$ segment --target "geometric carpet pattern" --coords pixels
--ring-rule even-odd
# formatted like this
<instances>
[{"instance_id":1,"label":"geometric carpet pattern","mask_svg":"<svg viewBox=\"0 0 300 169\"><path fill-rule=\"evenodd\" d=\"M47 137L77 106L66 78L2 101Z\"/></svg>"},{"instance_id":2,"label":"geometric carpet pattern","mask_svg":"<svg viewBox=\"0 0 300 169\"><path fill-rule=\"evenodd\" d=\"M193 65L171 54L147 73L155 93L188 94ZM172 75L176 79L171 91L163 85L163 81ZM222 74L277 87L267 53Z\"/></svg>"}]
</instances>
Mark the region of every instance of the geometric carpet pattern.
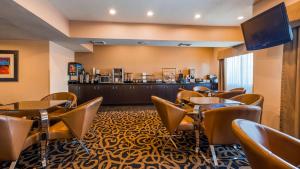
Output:
<instances>
[{"instance_id":1,"label":"geometric carpet pattern","mask_svg":"<svg viewBox=\"0 0 300 169\"><path fill-rule=\"evenodd\" d=\"M174 139L178 147L177 151L171 143L164 146L166 140L161 137L155 137L155 134L161 122L159 117L153 106L117 106L115 107L101 107L88 133L85 137L84 142L90 151L89 155L82 149L79 150L73 161L71 160L77 146L76 141L68 140L51 141L49 144L50 147L48 168L90 168L100 169L109 168L117 169L120 168L128 169L133 168L147 168L151 169L158 168L165 169L172 168L193 169L204 168L202 169L214 168L210 159L207 140L205 136L201 134L201 149L202 155L193 151L195 148L195 141L194 132L187 132ZM222 158L235 157L246 157L239 146L238 151L230 146L216 146L216 151L218 158L219 168L231 168L236 169L241 168L250 168L246 159L231 160ZM39 153L39 145L33 145L22 152L18 162L16 168L40 168ZM6 162L0 162L0 168L8 168L10 163ZM160 133L166 133L165 128L160 128Z\"/></svg>"}]
</instances>

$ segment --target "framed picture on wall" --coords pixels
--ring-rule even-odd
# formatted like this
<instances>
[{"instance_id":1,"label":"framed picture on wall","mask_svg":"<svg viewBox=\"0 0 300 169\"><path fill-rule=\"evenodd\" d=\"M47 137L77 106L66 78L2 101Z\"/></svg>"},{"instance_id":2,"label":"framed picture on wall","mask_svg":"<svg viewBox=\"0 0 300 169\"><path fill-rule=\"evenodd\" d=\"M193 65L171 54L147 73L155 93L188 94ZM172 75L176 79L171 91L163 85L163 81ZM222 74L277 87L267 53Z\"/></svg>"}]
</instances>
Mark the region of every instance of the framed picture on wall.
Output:
<instances>
[{"instance_id":1,"label":"framed picture on wall","mask_svg":"<svg viewBox=\"0 0 300 169\"><path fill-rule=\"evenodd\" d=\"M18 57L19 53L18 51L6 50L0 50L0 82L7 82L14 81L18 81Z\"/></svg>"}]
</instances>

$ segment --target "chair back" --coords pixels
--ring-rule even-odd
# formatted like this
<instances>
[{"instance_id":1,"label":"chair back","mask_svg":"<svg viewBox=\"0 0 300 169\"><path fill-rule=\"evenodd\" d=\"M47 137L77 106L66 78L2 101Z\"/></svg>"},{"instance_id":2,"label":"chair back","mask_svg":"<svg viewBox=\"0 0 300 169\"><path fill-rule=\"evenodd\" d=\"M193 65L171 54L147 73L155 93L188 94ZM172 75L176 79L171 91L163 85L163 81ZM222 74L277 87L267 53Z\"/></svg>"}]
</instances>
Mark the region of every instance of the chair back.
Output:
<instances>
[{"instance_id":1,"label":"chair back","mask_svg":"<svg viewBox=\"0 0 300 169\"><path fill-rule=\"evenodd\" d=\"M42 101L57 100L68 100L70 102L66 107L66 108L70 108L78 106L77 105L77 97L74 93L68 92L58 92L60 93L55 93L48 95L41 99Z\"/></svg>"},{"instance_id":2,"label":"chair back","mask_svg":"<svg viewBox=\"0 0 300 169\"><path fill-rule=\"evenodd\" d=\"M183 91L179 91L177 94L176 103L185 103L185 100L189 100L191 96L192 97L206 97L202 94L194 91L186 90L181 90Z\"/></svg>"},{"instance_id":3,"label":"chair back","mask_svg":"<svg viewBox=\"0 0 300 169\"><path fill-rule=\"evenodd\" d=\"M234 91L229 91L217 94L216 97L227 99L229 99L233 97L238 95L245 94L246 91L244 90L232 90Z\"/></svg>"},{"instance_id":4,"label":"chair back","mask_svg":"<svg viewBox=\"0 0 300 169\"><path fill-rule=\"evenodd\" d=\"M163 124L166 128L170 134L173 134L176 130L181 122L185 116L186 115L186 111L185 110L175 106L174 104L168 101L158 97L154 96L151 97L153 103L155 106Z\"/></svg>"},{"instance_id":5,"label":"chair back","mask_svg":"<svg viewBox=\"0 0 300 169\"><path fill-rule=\"evenodd\" d=\"M300 154L300 140L268 127L263 125L246 120L239 119L232 122L232 127L233 131L239 139L242 146L246 154L251 166L251 168L256 169L290 169L292 168L297 169L300 163L299 152Z\"/></svg>"},{"instance_id":6,"label":"chair back","mask_svg":"<svg viewBox=\"0 0 300 169\"><path fill-rule=\"evenodd\" d=\"M16 161L18 158L23 148L23 145L31 128L32 124L32 121L27 119L12 117L8 116L0 115L0 161Z\"/></svg>"},{"instance_id":7,"label":"chair back","mask_svg":"<svg viewBox=\"0 0 300 169\"><path fill-rule=\"evenodd\" d=\"M200 92L204 92L212 90L204 86L195 86L194 88L193 86L193 91Z\"/></svg>"},{"instance_id":8,"label":"chair back","mask_svg":"<svg viewBox=\"0 0 300 169\"><path fill-rule=\"evenodd\" d=\"M79 139L82 139L87 132L91 125L94 119L103 100L103 98L102 97L98 97L81 105L74 109L59 116L71 131L74 136Z\"/></svg>"},{"instance_id":9,"label":"chair back","mask_svg":"<svg viewBox=\"0 0 300 169\"><path fill-rule=\"evenodd\" d=\"M241 88L234 88L229 91L232 91L241 90L246 92L245 88L239 87Z\"/></svg>"},{"instance_id":10,"label":"chair back","mask_svg":"<svg viewBox=\"0 0 300 169\"><path fill-rule=\"evenodd\" d=\"M221 144L222 145L231 144L235 144L239 143L238 140L232 131L231 126L232 121L236 119L245 119L257 122L261 121L260 120L261 108L257 106L253 106L243 105L244 106L240 106L226 107L214 109L203 112L204 120L204 130L210 144L215 145Z\"/></svg>"},{"instance_id":11,"label":"chair back","mask_svg":"<svg viewBox=\"0 0 300 169\"><path fill-rule=\"evenodd\" d=\"M258 94L240 94L242 95L235 96L229 99L232 100L233 100L241 102L245 104L250 105L258 106L262 108L263 108L264 97L262 95Z\"/></svg>"}]
</instances>

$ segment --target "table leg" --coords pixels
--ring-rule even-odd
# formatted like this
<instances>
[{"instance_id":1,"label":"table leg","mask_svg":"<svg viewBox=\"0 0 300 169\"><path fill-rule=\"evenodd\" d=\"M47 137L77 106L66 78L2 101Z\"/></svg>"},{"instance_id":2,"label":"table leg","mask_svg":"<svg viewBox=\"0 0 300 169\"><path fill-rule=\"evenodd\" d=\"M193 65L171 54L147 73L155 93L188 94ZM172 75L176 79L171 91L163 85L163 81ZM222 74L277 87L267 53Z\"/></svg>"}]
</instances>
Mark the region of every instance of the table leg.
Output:
<instances>
[{"instance_id":1,"label":"table leg","mask_svg":"<svg viewBox=\"0 0 300 169\"><path fill-rule=\"evenodd\" d=\"M47 152L49 133L49 123L48 114L47 110L40 110L41 122L41 132L40 136L41 150L41 157L42 167L45 168L46 168L47 164Z\"/></svg>"},{"instance_id":2,"label":"table leg","mask_svg":"<svg viewBox=\"0 0 300 169\"><path fill-rule=\"evenodd\" d=\"M195 152L198 153L200 152L200 126L201 118L200 111L201 113L200 108L199 106L199 109L196 111L200 112L195 116L197 116L195 122L195 131L196 145Z\"/></svg>"},{"instance_id":3,"label":"table leg","mask_svg":"<svg viewBox=\"0 0 300 169\"><path fill-rule=\"evenodd\" d=\"M196 146L195 151L197 154L200 150L200 139L199 132L199 128L196 124L195 128L195 132L196 142Z\"/></svg>"}]
</instances>

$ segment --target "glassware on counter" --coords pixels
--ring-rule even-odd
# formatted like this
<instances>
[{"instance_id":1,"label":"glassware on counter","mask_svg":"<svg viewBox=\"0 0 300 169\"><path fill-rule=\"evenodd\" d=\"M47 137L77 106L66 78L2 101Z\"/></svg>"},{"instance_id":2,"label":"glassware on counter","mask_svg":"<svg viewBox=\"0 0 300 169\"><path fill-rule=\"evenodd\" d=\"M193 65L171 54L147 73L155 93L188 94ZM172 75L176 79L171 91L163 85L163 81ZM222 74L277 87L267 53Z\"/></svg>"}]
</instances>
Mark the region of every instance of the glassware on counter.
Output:
<instances>
[{"instance_id":1,"label":"glassware on counter","mask_svg":"<svg viewBox=\"0 0 300 169\"><path fill-rule=\"evenodd\" d=\"M163 82L168 83L176 83L176 68L162 68L162 72Z\"/></svg>"}]
</instances>

